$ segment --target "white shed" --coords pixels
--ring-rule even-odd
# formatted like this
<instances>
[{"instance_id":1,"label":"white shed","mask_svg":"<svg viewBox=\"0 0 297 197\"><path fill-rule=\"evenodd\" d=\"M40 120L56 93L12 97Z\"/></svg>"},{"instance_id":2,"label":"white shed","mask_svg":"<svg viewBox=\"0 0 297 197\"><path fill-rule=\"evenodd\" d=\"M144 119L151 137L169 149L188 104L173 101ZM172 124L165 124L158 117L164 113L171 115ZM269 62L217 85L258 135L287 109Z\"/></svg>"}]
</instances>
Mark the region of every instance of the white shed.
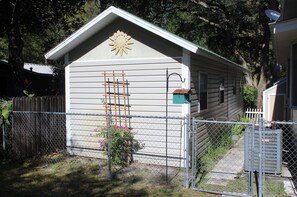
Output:
<instances>
[{"instance_id":1,"label":"white shed","mask_svg":"<svg viewBox=\"0 0 297 197\"><path fill-rule=\"evenodd\" d=\"M153 116L165 116L166 104L166 72L180 74L184 82L183 84L177 76L171 76L169 84L169 97L168 116L175 116L182 117L188 115L192 116L237 118L242 112L242 96L240 92L244 68L215 53L179 37L119 8L110 7L54 48L45 55L46 59L53 60L64 58L66 67L65 71L66 91L66 112L91 113L104 114L106 102L104 82L104 72L109 73L114 72L118 74L123 72L129 88L130 115ZM165 133L165 122L158 120L158 122L148 122L139 129L132 123L132 127L137 134L137 138L146 144L144 148L141 154L164 156L165 152L165 138L158 138L158 134ZM98 142L96 138L91 136L92 127L82 129L75 126L77 120L73 118L68 120L67 135L67 145L73 153L84 155L86 151L88 155L97 155ZM174 129L169 129L172 141L168 146L172 157L179 155L184 148L184 132ZM182 104L176 105L172 104L172 92L178 88L191 89L192 104ZM170 120L168 125L182 125L180 121ZM83 142L80 136L85 136ZM87 151L84 147L90 147Z\"/></svg>"}]
</instances>

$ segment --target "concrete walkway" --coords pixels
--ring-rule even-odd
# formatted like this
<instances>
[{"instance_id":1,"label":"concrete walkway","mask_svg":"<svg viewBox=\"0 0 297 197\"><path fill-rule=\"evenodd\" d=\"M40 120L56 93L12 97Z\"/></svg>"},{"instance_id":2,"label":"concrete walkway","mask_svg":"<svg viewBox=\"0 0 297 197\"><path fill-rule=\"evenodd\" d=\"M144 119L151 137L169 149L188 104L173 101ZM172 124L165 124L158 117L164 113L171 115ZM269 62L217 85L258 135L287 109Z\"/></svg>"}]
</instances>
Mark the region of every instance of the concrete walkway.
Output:
<instances>
[{"instance_id":1,"label":"concrete walkway","mask_svg":"<svg viewBox=\"0 0 297 197\"><path fill-rule=\"evenodd\" d=\"M206 184L210 184L217 185L225 186L229 183L227 182L235 179L240 177L237 176L239 176L243 169L244 163L244 139L243 137L238 140L238 141L234 146L234 147L227 152L227 153L214 167L206 176L207 179L209 179Z\"/></svg>"},{"instance_id":2,"label":"concrete walkway","mask_svg":"<svg viewBox=\"0 0 297 197\"><path fill-rule=\"evenodd\" d=\"M234 146L234 147L227 152L227 153L214 167L205 177L209 180L205 183L207 184L223 186L227 186L228 182L236 179L240 176L244 166L244 137L243 137L238 140L238 141ZM283 180L285 192L287 193L287 195L291 197L296 196L295 192L296 190L293 183L292 182L292 176L287 167L283 166L282 167L282 176L281 176Z\"/></svg>"}]
</instances>

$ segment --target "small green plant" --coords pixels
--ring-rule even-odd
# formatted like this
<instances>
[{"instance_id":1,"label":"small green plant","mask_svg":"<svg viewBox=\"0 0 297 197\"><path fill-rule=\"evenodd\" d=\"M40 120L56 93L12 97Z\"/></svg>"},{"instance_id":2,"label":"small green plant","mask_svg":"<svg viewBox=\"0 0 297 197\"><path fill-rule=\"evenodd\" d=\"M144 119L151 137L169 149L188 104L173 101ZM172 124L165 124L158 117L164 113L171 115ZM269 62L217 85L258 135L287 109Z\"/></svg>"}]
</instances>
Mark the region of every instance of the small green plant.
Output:
<instances>
[{"instance_id":1,"label":"small green plant","mask_svg":"<svg viewBox=\"0 0 297 197\"><path fill-rule=\"evenodd\" d=\"M7 100L1 99L0 102L0 109L2 122L6 124L6 125L10 125L10 120L9 122L10 117L10 113L12 109L12 100Z\"/></svg>"},{"instance_id":2,"label":"small green plant","mask_svg":"<svg viewBox=\"0 0 297 197\"><path fill-rule=\"evenodd\" d=\"M32 98L30 97L34 97L35 94L34 93L30 93L26 90L23 90L23 92L26 96Z\"/></svg>"},{"instance_id":3,"label":"small green plant","mask_svg":"<svg viewBox=\"0 0 297 197\"><path fill-rule=\"evenodd\" d=\"M243 98L244 106L245 110L247 108L254 108L258 106L256 106L257 96L257 88L256 88L252 86L250 86L246 84L245 86L244 84L243 93Z\"/></svg>"},{"instance_id":4,"label":"small green plant","mask_svg":"<svg viewBox=\"0 0 297 197\"><path fill-rule=\"evenodd\" d=\"M32 98L30 97L34 97L35 94L34 93L30 93L28 89L29 89L29 86L33 83L31 82L27 79L24 80L25 88L23 91L23 92L26 96Z\"/></svg>"},{"instance_id":5,"label":"small green plant","mask_svg":"<svg viewBox=\"0 0 297 197\"><path fill-rule=\"evenodd\" d=\"M241 135L242 137L243 131L247 126L248 125L240 124L236 124L234 125L233 125L231 129L231 133L232 135L236 135L240 137ZM243 117L243 118L240 119L240 122L246 123L244 122L249 122L249 119Z\"/></svg>"},{"instance_id":6,"label":"small green plant","mask_svg":"<svg viewBox=\"0 0 297 197\"><path fill-rule=\"evenodd\" d=\"M10 143L11 137L11 126L12 128L11 121L11 114L10 116L12 109L12 100L8 100L0 99L0 128L2 132L3 130L3 145L4 143L3 150L6 155L11 149L11 141Z\"/></svg>"},{"instance_id":7,"label":"small green plant","mask_svg":"<svg viewBox=\"0 0 297 197\"><path fill-rule=\"evenodd\" d=\"M133 162L133 153L134 153L143 147L143 146L139 141L134 138L134 136L133 132L129 129L124 127L111 125L113 126L103 128L99 131L98 136L99 138L100 136L99 142L99 146L101 150L103 150L107 155L108 153L108 132L110 132L110 142L111 148L110 152L111 160L112 164L117 165L119 165L123 167L127 166Z\"/></svg>"}]
</instances>

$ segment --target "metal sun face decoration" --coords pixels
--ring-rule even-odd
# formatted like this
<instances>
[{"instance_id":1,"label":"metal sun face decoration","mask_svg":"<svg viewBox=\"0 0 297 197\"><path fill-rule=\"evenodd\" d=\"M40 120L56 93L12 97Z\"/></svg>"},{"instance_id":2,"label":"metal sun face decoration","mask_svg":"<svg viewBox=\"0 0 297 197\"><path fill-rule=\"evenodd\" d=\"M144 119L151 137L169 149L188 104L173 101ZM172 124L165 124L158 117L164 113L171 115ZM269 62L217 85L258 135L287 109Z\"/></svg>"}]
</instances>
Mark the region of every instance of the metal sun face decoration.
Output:
<instances>
[{"instance_id":1,"label":"metal sun face decoration","mask_svg":"<svg viewBox=\"0 0 297 197\"><path fill-rule=\"evenodd\" d=\"M131 45L134 43L131 40L131 36L130 36L123 32L118 30L117 32L116 32L109 38L111 42L109 45L112 47L111 50L111 51L115 51L115 55L118 55L116 54L120 53L122 57L123 53L128 54L128 50L131 50Z\"/></svg>"}]
</instances>

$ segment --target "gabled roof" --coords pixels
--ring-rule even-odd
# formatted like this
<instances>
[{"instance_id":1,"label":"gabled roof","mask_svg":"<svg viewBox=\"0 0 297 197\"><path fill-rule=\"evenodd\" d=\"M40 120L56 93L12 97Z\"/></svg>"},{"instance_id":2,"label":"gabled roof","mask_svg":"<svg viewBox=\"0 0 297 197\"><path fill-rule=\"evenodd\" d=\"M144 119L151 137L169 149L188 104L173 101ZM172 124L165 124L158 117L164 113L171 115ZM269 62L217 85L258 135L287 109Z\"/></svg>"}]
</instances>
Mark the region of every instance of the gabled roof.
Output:
<instances>
[{"instance_id":1,"label":"gabled roof","mask_svg":"<svg viewBox=\"0 0 297 197\"><path fill-rule=\"evenodd\" d=\"M78 30L71 35L58 45L45 54L45 58L49 60L55 60L63 56L90 37L103 28L107 25L111 23L118 18L122 18L165 39L193 53L195 53L225 62L234 66L243 68L237 64L209 50L197 45L163 29L136 16L121 9L111 6L88 23Z\"/></svg>"}]
</instances>

